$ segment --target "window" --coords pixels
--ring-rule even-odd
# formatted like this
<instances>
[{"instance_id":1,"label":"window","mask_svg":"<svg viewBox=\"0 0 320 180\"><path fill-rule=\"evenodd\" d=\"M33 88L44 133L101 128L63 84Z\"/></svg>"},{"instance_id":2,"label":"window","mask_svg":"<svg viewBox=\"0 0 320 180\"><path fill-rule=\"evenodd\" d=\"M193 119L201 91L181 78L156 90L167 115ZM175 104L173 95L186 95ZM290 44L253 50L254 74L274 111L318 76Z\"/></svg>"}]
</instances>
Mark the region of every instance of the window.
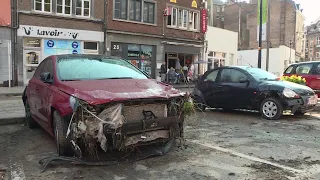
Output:
<instances>
[{"instance_id":1,"label":"window","mask_svg":"<svg viewBox=\"0 0 320 180\"><path fill-rule=\"evenodd\" d=\"M90 0L76 0L76 15L79 16L90 17L90 12L91 4Z\"/></svg>"},{"instance_id":2,"label":"window","mask_svg":"<svg viewBox=\"0 0 320 180\"><path fill-rule=\"evenodd\" d=\"M34 0L34 8L36 11L47 12L52 12L52 0Z\"/></svg>"},{"instance_id":3,"label":"window","mask_svg":"<svg viewBox=\"0 0 320 180\"><path fill-rule=\"evenodd\" d=\"M299 65L296 69L296 74L309 74L311 69L312 69L312 64L301 64L303 65Z\"/></svg>"},{"instance_id":4,"label":"window","mask_svg":"<svg viewBox=\"0 0 320 180\"><path fill-rule=\"evenodd\" d=\"M129 20L137 21L141 21L141 0L129 0Z\"/></svg>"},{"instance_id":5,"label":"window","mask_svg":"<svg viewBox=\"0 0 320 180\"><path fill-rule=\"evenodd\" d=\"M313 41L311 39L310 43L310 47L314 46L313 45Z\"/></svg>"},{"instance_id":6,"label":"window","mask_svg":"<svg viewBox=\"0 0 320 180\"><path fill-rule=\"evenodd\" d=\"M143 22L150 23L154 23L155 11L155 4L150 2L144 2L143 20Z\"/></svg>"},{"instance_id":7,"label":"window","mask_svg":"<svg viewBox=\"0 0 320 180\"><path fill-rule=\"evenodd\" d=\"M291 66L287 68L285 72L285 74L292 74L292 71L294 67L295 66Z\"/></svg>"},{"instance_id":8,"label":"window","mask_svg":"<svg viewBox=\"0 0 320 180\"><path fill-rule=\"evenodd\" d=\"M167 17L167 26L172 27L180 28L182 29L199 30L200 28L200 16L198 12L196 12L184 9L180 9L175 7L169 7L170 9L170 13Z\"/></svg>"},{"instance_id":9,"label":"window","mask_svg":"<svg viewBox=\"0 0 320 180\"><path fill-rule=\"evenodd\" d=\"M190 29L198 30L199 28L199 13L194 12L190 12L190 22L189 20L190 24Z\"/></svg>"},{"instance_id":10,"label":"window","mask_svg":"<svg viewBox=\"0 0 320 180\"><path fill-rule=\"evenodd\" d=\"M96 42L84 42L84 49L87 50L98 50L98 43Z\"/></svg>"},{"instance_id":11,"label":"window","mask_svg":"<svg viewBox=\"0 0 320 180\"><path fill-rule=\"evenodd\" d=\"M320 52L318 52L320 51L316 52L316 57L319 58L320 56Z\"/></svg>"},{"instance_id":12,"label":"window","mask_svg":"<svg viewBox=\"0 0 320 180\"><path fill-rule=\"evenodd\" d=\"M320 37L317 37L316 40L318 42L316 42L318 46L320 43Z\"/></svg>"},{"instance_id":13,"label":"window","mask_svg":"<svg viewBox=\"0 0 320 180\"><path fill-rule=\"evenodd\" d=\"M115 4L114 17L118 19L127 19L127 0L115 0Z\"/></svg>"},{"instance_id":14,"label":"window","mask_svg":"<svg viewBox=\"0 0 320 180\"><path fill-rule=\"evenodd\" d=\"M72 0L57 0L57 13L60 14L71 15L71 12Z\"/></svg>"},{"instance_id":15,"label":"window","mask_svg":"<svg viewBox=\"0 0 320 180\"><path fill-rule=\"evenodd\" d=\"M241 79L247 79L246 75L239 71L234 69L223 69L221 73L221 82L230 83L239 83Z\"/></svg>"},{"instance_id":16,"label":"window","mask_svg":"<svg viewBox=\"0 0 320 180\"><path fill-rule=\"evenodd\" d=\"M320 64L316 65L314 70L314 74L320 75Z\"/></svg>"},{"instance_id":17,"label":"window","mask_svg":"<svg viewBox=\"0 0 320 180\"><path fill-rule=\"evenodd\" d=\"M115 4L114 5L114 18L117 19L127 20L141 22L154 24L155 22L155 12L156 6L155 8L155 3L143 0L114 0Z\"/></svg>"},{"instance_id":18,"label":"window","mask_svg":"<svg viewBox=\"0 0 320 180\"><path fill-rule=\"evenodd\" d=\"M276 80L277 78L277 76L271 73L266 71L259 68L255 68L247 67L243 69L246 70L254 79L258 81L265 80ZM284 63L287 64L287 62Z\"/></svg>"},{"instance_id":19,"label":"window","mask_svg":"<svg viewBox=\"0 0 320 180\"><path fill-rule=\"evenodd\" d=\"M136 68L126 61L117 59L109 58L103 58L99 57L97 58L93 57L76 57L64 58L58 59L57 64L57 74L59 79L63 81L86 80L110 79L116 79L120 78L129 79L148 79L140 70Z\"/></svg>"},{"instance_id":20,"label":"window","mask_svg":"<svg viewBox=\"0 0 320 180\"><path fill-rule=\"evenodd\" d=\"M219 70L216 70L208 74L206 78L205 77L204 81L210 81L215 82L216 81Z\"/></svg>"}]
</instances>

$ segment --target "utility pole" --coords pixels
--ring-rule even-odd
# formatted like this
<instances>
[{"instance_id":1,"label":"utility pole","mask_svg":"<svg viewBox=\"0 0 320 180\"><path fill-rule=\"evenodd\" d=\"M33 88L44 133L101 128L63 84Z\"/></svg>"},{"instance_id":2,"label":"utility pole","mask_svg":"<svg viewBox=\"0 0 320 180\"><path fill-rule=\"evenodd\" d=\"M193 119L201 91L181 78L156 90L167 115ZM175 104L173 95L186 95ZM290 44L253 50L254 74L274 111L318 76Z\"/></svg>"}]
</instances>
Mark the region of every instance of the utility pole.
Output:
<instances>
[{"instance_id":1,"label":"utility pole","mask_svg":"<svg viewBox=\"0 0 320 180\"><path fill-rule=\"evenodd\" d=\"M260 18L259 23L259 40L258 55L258 68L261 68L261 60L262 56L261 58L262 54L261 56L262 44L262 19L263 21L262 17L263 13L262 14L263 7L262 9L263 3L262 5L263 1L264 0L260 0L260 10L259 14L260 14L259 20Z\"/></svg>"},{"instance_id":2,"label":"utility pole","mask_svg":"<svg viewBox=\"0 0 320 180\"><path fill-rule=\"evenodd\" d=\"M241 47L241 9L239 6L239 25L238 36L238 40L239 42L238 43ZM240 5L241 7L241 3L240 1Z\"/></svg>"},{"instance_id":3,"label":"utility pole","mask_svg":"<svg viewBox=\"0 0 320 180\"><path fill-rule=\"evenodd\" d=\"M266 60L266 71L270 70L269 69L269 56L270 40L270 23L271 25L270 18L270 0L268 0L268 11L267 9L268 14L267 17L268 15L267 20L267 45Z\"/></svg>"}]
</instances>

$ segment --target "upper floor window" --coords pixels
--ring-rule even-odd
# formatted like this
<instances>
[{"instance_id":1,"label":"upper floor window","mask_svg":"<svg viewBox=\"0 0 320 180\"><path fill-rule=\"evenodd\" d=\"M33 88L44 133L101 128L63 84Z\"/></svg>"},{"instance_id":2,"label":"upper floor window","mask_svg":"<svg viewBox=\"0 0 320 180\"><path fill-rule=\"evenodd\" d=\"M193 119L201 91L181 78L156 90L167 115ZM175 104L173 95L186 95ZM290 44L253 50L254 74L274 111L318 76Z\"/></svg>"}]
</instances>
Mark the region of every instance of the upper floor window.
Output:
<instances>
[{"instance_id":1,"label":"upper floor window","mask_svg":"<svg viewBox=\"0 0 320 180\"><path fill-rule=\"evenodd\" d=\"M155 3L150 1L140 0L114 0L114 18L116 19L120 19L134 21L148 23L154 24L155 22Z\"/></svg>"},{"instance_id":2,"label":"upper floor window","mask_svg":"<svg viewBox=\"0 0 320 180\"><path fill-rule=\"evenodd\" d=\"M318 42L316 42L318 46L320 43L320 37L316 37L316 40Z\"/></svg>"},{"instance_id":3,"label":"upper floor window","mask_svg":"<svg viewBox=\"0 0 320 180\"><path fill-rule=\"evenodd\" d=\"M71 11L72 5L72 0L57 0L57 13L60 14L71 15L72 9Z\"/></svg>"},{"instance_id":4,"label":"upper floor window","mask_svg":"<svg viewBox=\"0 0 320 180\"><path fill-rule=\"evenodd\" d=\"M91 4L90 0L76 0L76 14L77 16L81 16L90 17L90 15L91 11L90 13Z\"/></svg>"},{"instance_id":5,"label":"upper floor window","mask_svg":"<svg viewBox=\"0 0 320 180\"><path fill-rule=\"evenodd\" d=\"M183 29L198 30L200 29L200 17L198 12L193 11L185 9L176 8L174 7L170 7L169 13L167 17L167 25L170 27L175 27Z\"/></svg>"},{"instance_id":6,"label":"upper floor window","mask_svg":"<svg viewBox=\"0 0 320 180\"><path fill-rule=\"evenodd\" d=\"M36 11L47 12L52 12L52 0L34 0L34 8Z\"/></svg>"}]
</instances>

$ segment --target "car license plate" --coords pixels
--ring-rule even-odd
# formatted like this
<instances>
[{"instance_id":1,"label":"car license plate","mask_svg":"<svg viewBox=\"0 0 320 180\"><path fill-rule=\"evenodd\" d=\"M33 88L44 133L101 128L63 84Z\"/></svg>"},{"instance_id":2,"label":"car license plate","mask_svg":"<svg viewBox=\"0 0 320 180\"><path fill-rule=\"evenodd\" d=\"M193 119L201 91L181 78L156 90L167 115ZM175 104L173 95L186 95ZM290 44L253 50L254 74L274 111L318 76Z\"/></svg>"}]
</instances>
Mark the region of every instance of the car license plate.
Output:
<instances>
[{"instance_id":1,"label":"car license plate","mask_svg":"<svg viewBox=\"0 0 320 180\"><path fill-rule=\"evenodd\" d=\"M308 101L308 105L313 105L317 104L318 99L317 96L313 96L309 98Z\"/></svg>"}]
</instances>

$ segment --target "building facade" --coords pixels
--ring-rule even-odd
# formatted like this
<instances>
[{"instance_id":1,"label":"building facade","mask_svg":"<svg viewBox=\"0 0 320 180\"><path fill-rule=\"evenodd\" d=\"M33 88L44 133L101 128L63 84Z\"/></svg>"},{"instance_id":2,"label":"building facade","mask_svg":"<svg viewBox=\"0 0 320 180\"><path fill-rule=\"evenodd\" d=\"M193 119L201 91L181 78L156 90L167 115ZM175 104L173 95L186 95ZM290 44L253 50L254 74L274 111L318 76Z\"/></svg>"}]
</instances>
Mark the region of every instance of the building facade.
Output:
<instances>
[{"instance_id":1,"label":"building facade","mask_svg":"<svg viewBox=\"0 0 320 180\"><path fill-rule=\"evenodd\" d=\"M131 62L149 74L153 78L159 77L160 66L164 60L167 64L167 68L178 68L178 61L181 67L198 60L201 56L201 50L203 46L203 34L200 33L200 13L202 4L200 0L164 0L160 1L152 0L108 0L107 37L108 54L114 56L119 56L131 60Z\"/></svg>"},{"instance_id":2,"label":"building facade","mask_svg":"<svg viewBox=\"0 0 320 180\"><path fill-rule=\"evenodd\" d=\"M314 60L320 60L320 19L319 17L316 21L312 22L312 24L306 27L306 35L305 52L305 59L313 61Z\"/></svg>"},{"instance_id":3,"label":"building facade","mask_svg":"<svg viewBox=\"0 0 320 180\"><path fill-rule=\"evenodd\" d=\"M207 53L207 58L208 62L207 67L204 68L204 71L213 69L219 67L234 65L238 65L237 61L238 45L238 33L231 31L219 28L209 26L208 29L206 38L208 42Z\"/></svg>"},{"instance_id":4,"label":"building facade","mask_svg":"<svg viewBox=\"0 0 320 180\"><path fill-rule=\"evenodd\" d=\"M9 79L12 80L12 76L11 63L12 59L10 54L11 50L11 13L10 0L3 0L1 1L0 12L0 86L8 86L9 84Z\"/></svg>"},{"instance_id":5,"label":"building facade","mask_svg":"<svg viewBox=\"0 0 320 180\"><path fill-rule=\"evenodd\" d=\"M18 77L19 85L26 85L35 72L35 70L41 61L47 57L54 54L69 54L67 53L79 54L83 53L98 54L103 52L104 42L104 35L103 31L104 23L104 1L82 0L19 0L17 7L18 21L16 54L18 70Z\"/></svg>"},{"instance_id":6,"label":"building facade","mask_svg":"<svg viewBox=\"0 0 320 180\"><path fill-rule=\"evenodd\" d=\"M270 3L270 33L270 38L269 42L271 47L275 48L283 45L288 47L296 51L295 59L299 59L303 58L303 49L302 47L304 43L303 33L304 25L304 17L301 10L299 5L292 0L271 0ZM229 30L239 32L239 50L252 50L258 48L257 33L257 0L253 0L248 3L242 2L231 3L225 7L225 16L224 27ZM267 43L266 41L262 43L262 47L266 49Z\"/></svg>"}]
</instances>

